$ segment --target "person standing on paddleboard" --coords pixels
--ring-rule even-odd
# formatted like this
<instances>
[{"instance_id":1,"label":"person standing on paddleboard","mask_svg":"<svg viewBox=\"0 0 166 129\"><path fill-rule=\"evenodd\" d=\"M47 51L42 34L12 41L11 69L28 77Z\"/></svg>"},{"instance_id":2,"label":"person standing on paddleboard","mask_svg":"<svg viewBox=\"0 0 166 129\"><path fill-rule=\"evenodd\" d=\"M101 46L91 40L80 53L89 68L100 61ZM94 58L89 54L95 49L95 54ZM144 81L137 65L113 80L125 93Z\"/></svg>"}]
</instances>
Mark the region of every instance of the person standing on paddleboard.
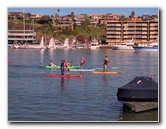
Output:
<instances>
[{"instance_id":1,"label":"person standing on paddleboard","mask_svg":"<svg viewBox=\"0 0 166 129\"><path fill-rule=\"evenodd\" d=\"M103 72L107 72L108 71L107 67L108 69L108 64L110 61L107 55L106 55L104 59L103 66Z\"/></svg>"},{"instance_id":2,"label":"person standing on paddleboard","mask_svg":"<svg viewBox=\"0 0 166 129\"><path fill-rule=\"evenodd\" d=\"M64 75L65 67L65 60L63 59L61 63L61 68L60 66L61 71L61 75Z\"/></svg>"},{"instance_id":3,"label":"person standing on paddleboard","mask_svg":"<svg viewBox=\"0 0 166 129\"><path fill-rule=\"evenodd\" d=\"M84 56L82 56L80 64L80 67L82 70L85 63L85 59Z\"/></svg>"}]
</instances>

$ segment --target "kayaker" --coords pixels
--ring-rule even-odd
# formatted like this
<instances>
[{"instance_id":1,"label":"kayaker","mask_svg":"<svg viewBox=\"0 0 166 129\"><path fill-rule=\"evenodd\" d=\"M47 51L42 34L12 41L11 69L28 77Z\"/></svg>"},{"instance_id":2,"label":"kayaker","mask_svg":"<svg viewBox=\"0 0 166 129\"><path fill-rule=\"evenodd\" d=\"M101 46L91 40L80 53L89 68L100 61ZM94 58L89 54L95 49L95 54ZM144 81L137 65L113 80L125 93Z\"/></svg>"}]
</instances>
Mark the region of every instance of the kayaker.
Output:
<instances>
[{"instance_id":1,"label":"kayaker","mask_svg":"<svg viewBox=\"0 0 166 129\"><path fill-rule=\"evenodd\" d=\"M83 69L85 63L85 59L84 56L82 56L80 64L80 68Z\"/></svg>"},{"instance_id":2,"label":"kayaker","mask_svg":"<svg viewBox=\"0 0 166 129\"><path fill-rule=\"evenodd\" d=\"M61 68L60 66L61 71L61 75L64 75L65 67L65 60L63 59L61 63Z\"/></svg>"},{"instance_id":3,"label":"kayaker","mask_svg":"<svg viewBox=\"0 0 166 129\"><path fill-rule=\"evenodd\" d=\"M50 66L57 66L52 62L54 61L50 60L49 65Z\"/></svg>"},{"instance_id":4,"label":"kayaker","mask_svg":"<svg viewBox=\"0 0 166 129\"><path fill-rule=\"evenodd\" d=\"M106 55L104 59L103 66L103 72L107 72L108 71L107 66L108 68L108 64L110 61L107 55Z\"/></svg>"}]
</instances>

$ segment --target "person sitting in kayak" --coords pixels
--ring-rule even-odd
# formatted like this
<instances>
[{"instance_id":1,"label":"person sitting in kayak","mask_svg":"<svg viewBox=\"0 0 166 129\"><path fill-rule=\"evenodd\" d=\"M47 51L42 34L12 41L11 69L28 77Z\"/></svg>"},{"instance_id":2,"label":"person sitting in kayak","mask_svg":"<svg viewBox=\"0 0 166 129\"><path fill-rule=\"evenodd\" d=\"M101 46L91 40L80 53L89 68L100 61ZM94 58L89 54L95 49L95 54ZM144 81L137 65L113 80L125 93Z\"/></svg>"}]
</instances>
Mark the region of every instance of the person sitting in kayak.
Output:
<instances>
[{"instance_id":1,"label":"person sitting in kayak","mask_svg":"<svg viewBox=\"0 0 166 129\"><path fill-rule=\"evenodd\" d=\"M82 56L80 64L80 67L82 70L85 63L85 58Z\"/></svg>"},{"instance_id":2,"label":"person sitting in kayak","mask_svg":"<svg viewBox=\"0 0 166 129\"><path fill-rule=\"evenodd\" d=\"M52 62L54 61L50 60L49 65L50 66L57 66Z\"/></svg>"},{"instance_id":3,"label":"person sitting in kayak","mask_svg":"<svg viewBox=\"0 0 166 129\"><path fill-rule=\"evenodd\" d=\"M108 71L107 66L108 68L108 64L110 61L107 55L106 55L104 59L103 66L103 72L107 72Z\"/></svg>"}]
</instances>

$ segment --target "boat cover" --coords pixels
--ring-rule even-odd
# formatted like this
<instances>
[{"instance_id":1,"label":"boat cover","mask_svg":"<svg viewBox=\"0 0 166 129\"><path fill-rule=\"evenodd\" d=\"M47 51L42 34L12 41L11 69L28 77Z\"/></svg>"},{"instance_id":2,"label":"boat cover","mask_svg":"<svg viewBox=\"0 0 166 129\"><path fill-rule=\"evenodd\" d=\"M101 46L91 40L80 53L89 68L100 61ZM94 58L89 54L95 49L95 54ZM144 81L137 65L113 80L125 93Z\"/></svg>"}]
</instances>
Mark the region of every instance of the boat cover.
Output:
<instances>
[{"instance_id":1,"label":"boat cover","mask_svg":"<svg viewBox=\"0 0 166 129\"><path fill-rule=\"evenodd\" d=\"M149 77L135 77L132 81L125 85L119 88L118 87L117 95L118 101L130 101L147 102L158 102L158 83L153 80L153 78Z\"/></svg>"}]
</instances>

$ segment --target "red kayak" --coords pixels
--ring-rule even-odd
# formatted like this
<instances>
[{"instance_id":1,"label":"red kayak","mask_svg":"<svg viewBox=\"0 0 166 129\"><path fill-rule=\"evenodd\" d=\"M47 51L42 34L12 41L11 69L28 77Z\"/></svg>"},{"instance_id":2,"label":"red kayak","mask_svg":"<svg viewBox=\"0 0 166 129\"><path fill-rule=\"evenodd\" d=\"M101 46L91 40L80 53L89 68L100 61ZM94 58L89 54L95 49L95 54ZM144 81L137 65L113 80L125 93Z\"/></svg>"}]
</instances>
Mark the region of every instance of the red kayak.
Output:
<instances>
[{"instance_id":1,"label":"red kayak","mask_svg":"<svg viewBox=\"0 0 166 129\"><path fill-rule=\"evenodd\" d=\"M51 77L64 78L82 78L82 75L71 75L65 74L67 75L55 74L45 74L46 77Z\"/></svg>"},{"instance_id":2,"label":"red kayak","mask_svg":"<svg viewBox=\"0 0 166 129\"><path fill-rule=\"evenodd\" d=\"M12 62L8 62L8 64L12 64Z\"/></svg>"}]
</instances>

